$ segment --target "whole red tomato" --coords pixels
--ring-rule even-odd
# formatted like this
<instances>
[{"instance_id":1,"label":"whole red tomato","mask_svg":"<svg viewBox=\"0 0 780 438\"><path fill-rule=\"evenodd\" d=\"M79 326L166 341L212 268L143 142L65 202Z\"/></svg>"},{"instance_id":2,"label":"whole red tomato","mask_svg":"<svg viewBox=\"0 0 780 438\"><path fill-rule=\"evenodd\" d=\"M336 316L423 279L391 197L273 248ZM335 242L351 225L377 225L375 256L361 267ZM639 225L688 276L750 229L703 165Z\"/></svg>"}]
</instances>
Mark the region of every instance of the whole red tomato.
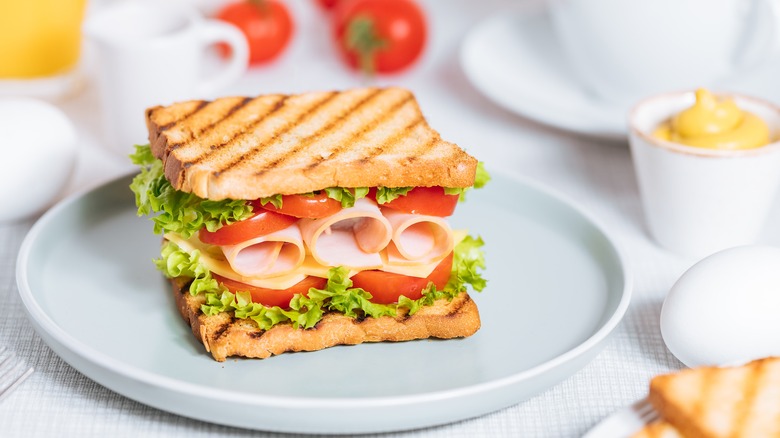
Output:
<instances>
[{"instance_id":1,"label":"whole red tomato","mask_svg":"<svg viewBox=\"0 0 780 438\"><path fill-rule=\"evenodd\" d=\"M339 1L340 0L317 0L317 1L322 8L328 10L335 8Z\"/></svg>"},{"instance_id":2,"label":"whole red tomato","mask_svg":"<svg viewBox=\"0 0 780 438\"><path fill-rule=\"evenodd\" d=\"M281 53L289 43L294 30L293 22L285 5L275 0L246 0L227 5L217 13L217 18L235 25L243 32L248 41L251 64L267 62L273 59Z\"/></svg>"},{"instance_id":3,"label":"whole red tomato","mask_svg":"<svg viewBox=\"0 0 780 438\"><path fill-rule=\"evenodd\" d=\"M340 50L350 65L370 74L375 72L386 73L396 72L410 66L422 54L427 38L427 29L425 16L418 4L411 0L351 0L338 2L334 17L334 30Z\"/></svg>"}]
</instances>

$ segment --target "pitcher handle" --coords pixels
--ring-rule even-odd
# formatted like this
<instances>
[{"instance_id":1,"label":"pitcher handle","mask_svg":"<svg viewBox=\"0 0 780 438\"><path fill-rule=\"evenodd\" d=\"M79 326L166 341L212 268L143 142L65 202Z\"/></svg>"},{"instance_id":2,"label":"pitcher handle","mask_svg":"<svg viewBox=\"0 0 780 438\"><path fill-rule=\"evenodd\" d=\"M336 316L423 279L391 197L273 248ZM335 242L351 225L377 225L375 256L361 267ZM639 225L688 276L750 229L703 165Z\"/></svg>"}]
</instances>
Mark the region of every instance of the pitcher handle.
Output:
<instances>
[{"instance_id":1,"label":"pitcher handle","mask_svg":"<svg viewBox=\"0 0 780 438\"><path fill-rule=\"evenodd\" d=\"M230 58L227 65L223 67L221 72L210 78L204 80L199 84L197 89L198 95L211 95L226 86L238 79L247 69L249 64L249 50L246 38L242 32L233 25L215 20L203 20L201 23L202 28L200 34L202 43L206 46L221 43L226 43L230 48Z\"/></svg>"}]
</instances>

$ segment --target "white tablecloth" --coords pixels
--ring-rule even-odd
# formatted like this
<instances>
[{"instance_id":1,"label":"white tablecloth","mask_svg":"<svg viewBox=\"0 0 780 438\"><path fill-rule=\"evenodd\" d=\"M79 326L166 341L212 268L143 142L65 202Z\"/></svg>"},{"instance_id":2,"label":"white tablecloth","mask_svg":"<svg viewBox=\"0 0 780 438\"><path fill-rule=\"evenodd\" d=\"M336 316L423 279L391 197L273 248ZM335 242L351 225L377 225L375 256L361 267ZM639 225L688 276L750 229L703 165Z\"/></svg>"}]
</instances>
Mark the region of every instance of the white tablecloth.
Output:
<instances>
[{"instance_id":1,"label":"white tablecloth","mask_svg":"<svg viewBox=\"0 0 780 438\"><path fill-rule=\"evenodd\" d=\"M671 284L696 260L680 258L655 246L646 233L629 151L626 143L604 143L542 126L496 107L471 86L458 66L458 49L468 30L480 20L514 6L509 2L474 2L462 1L426 1L432 33L426 56L418 66L405 74L378 79L378 84L399 84L414 90L431 125L441 132L442 137L465 147L495 172L517 173L536 180L576 200L604 224L623 251L634 274L634 297L626 316L601 354L580 372L526 402L477 418L439 427L387 435L403 437L465 437L484 436L577 437L616 410L646 395L648 380L654 375L683 367L662 344L658 321L662 301ZM16 255L24 236L35 219L0 226L0 301L2 305L0 324L0 345L8 345L37 370L33 375L0 405L0 436L24 437L31 436L288 436L248 431L204 423L164 412L124 398L84 377L55 355L34 332L24 313L15 282ZM331 47L324 15L309 2L290 2L299 28L290 50L273 66L254 68L223 94L254 94L342 88L364 84L363 80L344 69ZM95 186L131 169L127 160L103 145L98 97L90 82L79 96L57 103L78 126L80 155L77 167L65 194ZM767 230L763 242L780 243L780 234Z\"/></svg>"}]
</instances>

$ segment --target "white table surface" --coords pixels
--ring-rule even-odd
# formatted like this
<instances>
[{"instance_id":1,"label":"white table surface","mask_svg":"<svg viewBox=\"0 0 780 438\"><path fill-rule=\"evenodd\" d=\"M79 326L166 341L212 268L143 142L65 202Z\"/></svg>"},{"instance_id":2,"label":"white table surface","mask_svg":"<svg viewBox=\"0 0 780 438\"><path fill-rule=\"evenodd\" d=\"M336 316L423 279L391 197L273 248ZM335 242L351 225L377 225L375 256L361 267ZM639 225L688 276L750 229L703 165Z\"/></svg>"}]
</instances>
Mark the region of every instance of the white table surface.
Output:
<instances>
[{"instance_id":1,"label":"white table surface","mask_svg":"<svg viewBox=\"0 0 780 438\"><path fill-rule=\"evenodd\" d=\"M509 1L429 1L425 2L432 31L430 46L420 64L402 75L379 78L378 84L397 84L413 89L428 120L445 138L460 145L485 162L492 172L516 173L539 181L579 203L602 222L623 251L634 274L634 298L623 321L601 354L576 374L528 401L479 418L417 431L387 434L400 437L464 437L485 436L578 437L611 413L645 396L651 376L683 367L665 348L660 335L658 319L664 296L679 275L697 260L681 258L656 247L646 234L629 150L626 143L605 143L548 128L500 109L479 94L469 83L457 63L459 47L468 30L479 21L514 6ZM0 405L0 436L289 436L226 427L184 418L134 402L87 379L55 355L34 332L23 311L15 280L16 255L23 239L36 218L0 226L0 345L7 345L37 369L35 373ZM290 2L298 26L295 38L287 53L271 66L254 68L227 90L223 94L255 94L343 88L365 84L364 80L344 68L334 52L322 12L309 1ZM93 187L133 169L128 160L104 146L97 92L89 81L79 95L57 103L77 125L80 141L76 170L63 195ZM761 241L780 245L780 233L767 229ZM770 219L776 221L780 214L776 207ZM489 290L485 293L512 293Z\"/></svg>"}]
</instances>

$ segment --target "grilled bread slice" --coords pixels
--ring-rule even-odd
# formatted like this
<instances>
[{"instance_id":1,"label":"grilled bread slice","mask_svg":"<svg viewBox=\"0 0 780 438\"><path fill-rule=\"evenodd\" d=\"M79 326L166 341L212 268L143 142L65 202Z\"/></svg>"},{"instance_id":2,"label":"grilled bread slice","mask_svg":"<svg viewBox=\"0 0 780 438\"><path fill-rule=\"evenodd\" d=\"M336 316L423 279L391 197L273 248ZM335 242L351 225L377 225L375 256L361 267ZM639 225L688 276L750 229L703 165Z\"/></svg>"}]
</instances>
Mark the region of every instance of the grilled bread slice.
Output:
<instances>
[{"instance_id":1,"label":"grilled bread slice","mask_svg":"<svg viewBox=\"0 0 780 438\"><path fill-rule=\"evenodd\" d=\"M204 315L199 308L205 301L203 294L194 296L189 293L189 279L180 277L171 280L177 305L182 316L196 337L212 355L214 359L221 362L232 356L239 356L251 358L265 358L287 352L314 351L338 345L353 345L365 342L400 341L429 338L447 339L471 336L481 327L477 306L467 293L463 292L451 301L444 299L436 301L433 305L424 307L412 316L406 315L401 309L396 317L385 316L378 318L354 319L336 312L326 313L322 320L310 329L294 329L291 324L279 324L266 331L262 330L251 320L236 319L231 313L225 312L212 316Z\"/></svg>"},{"instance_id":2,"label":"grilled bread slice","mask_svg":"<svg viewBox=\"0 0 780 438\"><path fill-rule=\"evenodd\" d=\"M690 369L653 378L650 385L649 400L662 417L677 428L684 437L699 438L780 437L780 358L771 357L754 361L738 367L705 367Z\"/></svg>"},{"instance_id":3,"label":"grilled bread slice","mask_svg":"<svg viewBox=\"0 0 780 438\"><path fill-rule=\"evenodd\" d=\"M423 186L468 187L474 183L477 161L455 144L444 141L426 122L412 93L402 88L365 88L339 92L314 92L296 95L265 95L254 98L230 97L209 101L191 101L149 108L146 115L152 153L163 161L165 175L174 188L208 199L254 199L280 194L306 193L331 187L400 187Z\"/></svg>"}]
</instances>

